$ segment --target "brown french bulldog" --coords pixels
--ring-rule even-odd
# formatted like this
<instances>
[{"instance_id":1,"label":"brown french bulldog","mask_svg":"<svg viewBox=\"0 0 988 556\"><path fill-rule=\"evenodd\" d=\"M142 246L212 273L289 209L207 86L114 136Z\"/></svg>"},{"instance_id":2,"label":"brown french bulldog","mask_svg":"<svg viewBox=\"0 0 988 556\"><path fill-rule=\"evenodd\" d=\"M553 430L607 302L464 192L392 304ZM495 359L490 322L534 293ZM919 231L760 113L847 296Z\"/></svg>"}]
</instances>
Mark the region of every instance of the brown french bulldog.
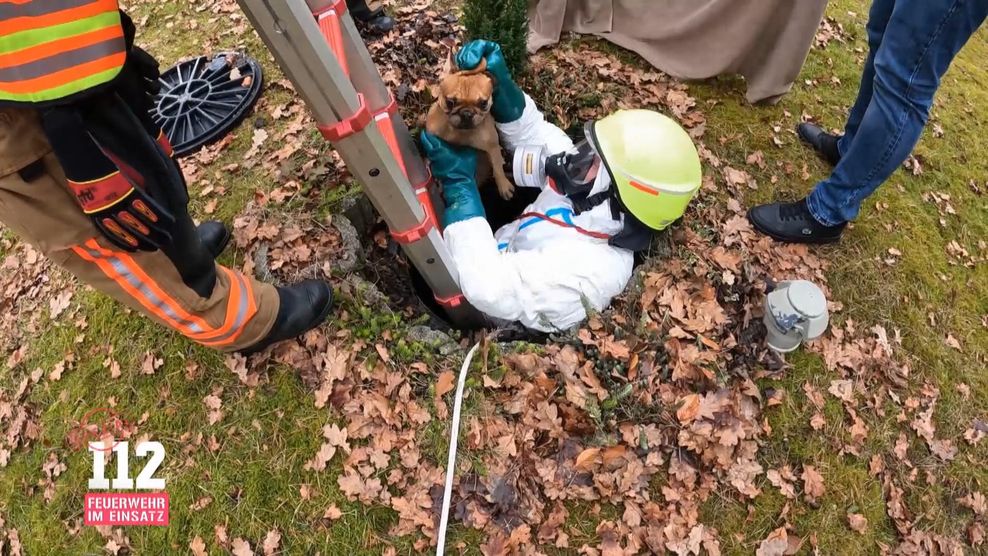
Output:
<instances>
[{"instance_id":1,"label":"brown french bulldog","mask_svg":"<svg viewBox=\"0 0 988 556\"><path fill-rule=\"evenodd\" d=\"M428 132L452 144L471 147L487 154L478 161L477 182L482 185L492 173L502 199L511 199L514 193L514 186L504 173L504 161L494 120L490 115L494 82L494 78L486 70L486 60L473 70L452 72L445 76L438 86L436 102L431 106L426 119L426 128Z\"/></svg>"}]
</instances>

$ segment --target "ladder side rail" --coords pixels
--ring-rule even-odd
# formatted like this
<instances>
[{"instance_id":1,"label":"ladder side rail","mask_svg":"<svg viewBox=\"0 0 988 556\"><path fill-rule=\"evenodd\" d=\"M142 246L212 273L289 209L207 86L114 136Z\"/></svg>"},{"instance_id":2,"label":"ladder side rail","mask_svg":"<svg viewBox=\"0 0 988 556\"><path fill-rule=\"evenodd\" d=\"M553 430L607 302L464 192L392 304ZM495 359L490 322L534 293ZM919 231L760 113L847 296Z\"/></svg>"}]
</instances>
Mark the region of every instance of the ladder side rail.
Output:
<instances>
[{"instance_id":1,"label":"ladder side rail","mask_svg":"<svg viewBox=\"0 0 988 556\"><path fill-rule=\"evenodd\" d=\"M302 0L237 0L242 9L311 110L321 127L330 127L347 121L361 110L361 98L320 32L310 7ZM391 230L411 230L426 221L426 214L400 164L391 151L377 126L372 122L360 131L340 138L333 144L355 178L362 183L364 190ZM456 278L455 264L435 224L418 239L402 244L407 254L439 300L454 300L448 312L454 322L475 318L476 312L462 298ZM343 20L345 28L355 28L348 14ZM423 163L417 154L408 160Z\"/></svg>"}]
</instances>

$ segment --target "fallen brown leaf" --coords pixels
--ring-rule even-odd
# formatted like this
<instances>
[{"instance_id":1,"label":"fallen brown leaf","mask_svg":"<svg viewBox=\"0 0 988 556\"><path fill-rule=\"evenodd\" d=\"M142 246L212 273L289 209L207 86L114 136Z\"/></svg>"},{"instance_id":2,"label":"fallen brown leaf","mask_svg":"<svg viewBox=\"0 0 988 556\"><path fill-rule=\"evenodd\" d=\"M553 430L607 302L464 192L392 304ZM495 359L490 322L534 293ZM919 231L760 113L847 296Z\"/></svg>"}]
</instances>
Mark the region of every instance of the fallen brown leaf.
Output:
<instances>
[{"instance_id":1,"label":"fallen brown leaf","mask_svg":"<svg viewBox=\"0 0 988 556\"><path fill-rule=\"evenodd\" d=\"M197 534L190 542L189 546L190 550L194 556L207 556L208 552L207 552L205 543L202 538Z\"/></svg>"},{"instance_id":2,"label":"fallen brown leaf","mask_svg":"<svg viewBox=\"0 0 988 556\"><path fill-rule=\"evenodd\" d=\"M804 494L809 501L815 501L825 493L825 487L822 475L816 470L814 466L808 465L804 465L801 477L804 482Z\"/></svg>"},{"instance_id":3,"label":"fallen brown leaf","mask_svg":"<svg viewBox=\"0 0 988 556\"><path fill-rule=\"evenodd\" d=\"M761 542L756 550L756 556L783 556L788 552L789 544L788 533L784 527L780 527L770 533L768 537Z\"/></svg>"},{"instance_id":4,"label":"fallen brown leaf","mask_svg":"<svg viewBox=\"0 0 988 556\"><path fill-rule=\"evenodd\" d=\"M867 519L863 515L855 513L849 513L847 517L849 526L852 530L862 534L866 532L868 524Z\"/></svg>"},{"instance_id":5,"label":"fallen brown leaf","mask_svg":"<svg viewBox=\"0 0 988 556\"><path fill-rule=\"evenodd\" d=\"M262 551L264 556L272 556L279 552L281 537L280 532L276 529L271 529L266 535L262 544Z\"/></svg>"},{"instance_id":6,"label":"fallen brown leaf","mask_svg":"<svg viewBox=\"0 0 988 556\"><path fill-rule=\"evenodd\" d=\"M231 551L234 556L255 556L255 553L248 542L243 539L238 537L233 540L231 547Z\"/></svg>"},{"instance_id":7,"label":"fallen brown leaf","mask_svg":"<svg viewBox=\"0 0 988 556\"><path fill-rule=\"evenodd\" d=\"M324 513L323 518L333 521L337 520L342 517L342 513L340 509L334 504L327 508Z\"/></svg>"},{"instance_id":8,"label":"fallen brown leaf","mask_svg":"<svg viewBox=\"0 0 988 556\"><path fill-rule=\"evenodd\" d=\"M438 377L435 388L435 395L437 399L442 397L454 389L455 374L451 371L444 371Z\"/></svg>"}]
</instances>

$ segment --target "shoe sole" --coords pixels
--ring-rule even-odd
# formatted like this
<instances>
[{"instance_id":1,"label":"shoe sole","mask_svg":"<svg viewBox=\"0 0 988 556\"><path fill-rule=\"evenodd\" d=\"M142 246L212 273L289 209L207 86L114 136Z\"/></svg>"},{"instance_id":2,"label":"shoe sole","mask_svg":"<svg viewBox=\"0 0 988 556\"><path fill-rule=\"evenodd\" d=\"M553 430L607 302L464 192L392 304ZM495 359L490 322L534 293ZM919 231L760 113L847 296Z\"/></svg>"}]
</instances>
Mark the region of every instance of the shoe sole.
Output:
<instances>
[{"instance_id":1,"label":"shoe sole","mask_svg":"<svg viewBox=\"0 0 988 556\"><path fill-rule=\"evenodd\" d=\"M758 232L779 242L794 244L821 245L837 243L840 241L840 237L829 239L796 239L779 235L761 226L756 220L752 219L749 212L747 219Z\"/></svg>"}]
</instances>

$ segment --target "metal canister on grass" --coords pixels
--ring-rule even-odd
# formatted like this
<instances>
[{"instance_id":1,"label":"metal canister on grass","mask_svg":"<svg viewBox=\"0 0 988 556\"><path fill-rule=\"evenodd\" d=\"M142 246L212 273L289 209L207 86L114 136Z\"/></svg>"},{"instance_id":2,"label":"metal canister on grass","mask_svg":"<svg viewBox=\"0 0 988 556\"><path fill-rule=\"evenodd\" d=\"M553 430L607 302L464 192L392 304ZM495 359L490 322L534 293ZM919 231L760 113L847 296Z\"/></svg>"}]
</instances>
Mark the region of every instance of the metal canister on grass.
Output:
<instances>
[{"instance_id":1,"label":"metal canister on grass","mask_svg":"<svg viewBox=\"0 0 988 556\"><path fill-rule=\"evenodd\" d=\"M766 296L764 323L767 329L766 341L770 349L780 353L788 353L794 351L805 341L812 341L823 335L829 324L829 315L827 307L827 300L822 290L814 283L805 280L783 281Z\"/></svg>"}]
</instances>

